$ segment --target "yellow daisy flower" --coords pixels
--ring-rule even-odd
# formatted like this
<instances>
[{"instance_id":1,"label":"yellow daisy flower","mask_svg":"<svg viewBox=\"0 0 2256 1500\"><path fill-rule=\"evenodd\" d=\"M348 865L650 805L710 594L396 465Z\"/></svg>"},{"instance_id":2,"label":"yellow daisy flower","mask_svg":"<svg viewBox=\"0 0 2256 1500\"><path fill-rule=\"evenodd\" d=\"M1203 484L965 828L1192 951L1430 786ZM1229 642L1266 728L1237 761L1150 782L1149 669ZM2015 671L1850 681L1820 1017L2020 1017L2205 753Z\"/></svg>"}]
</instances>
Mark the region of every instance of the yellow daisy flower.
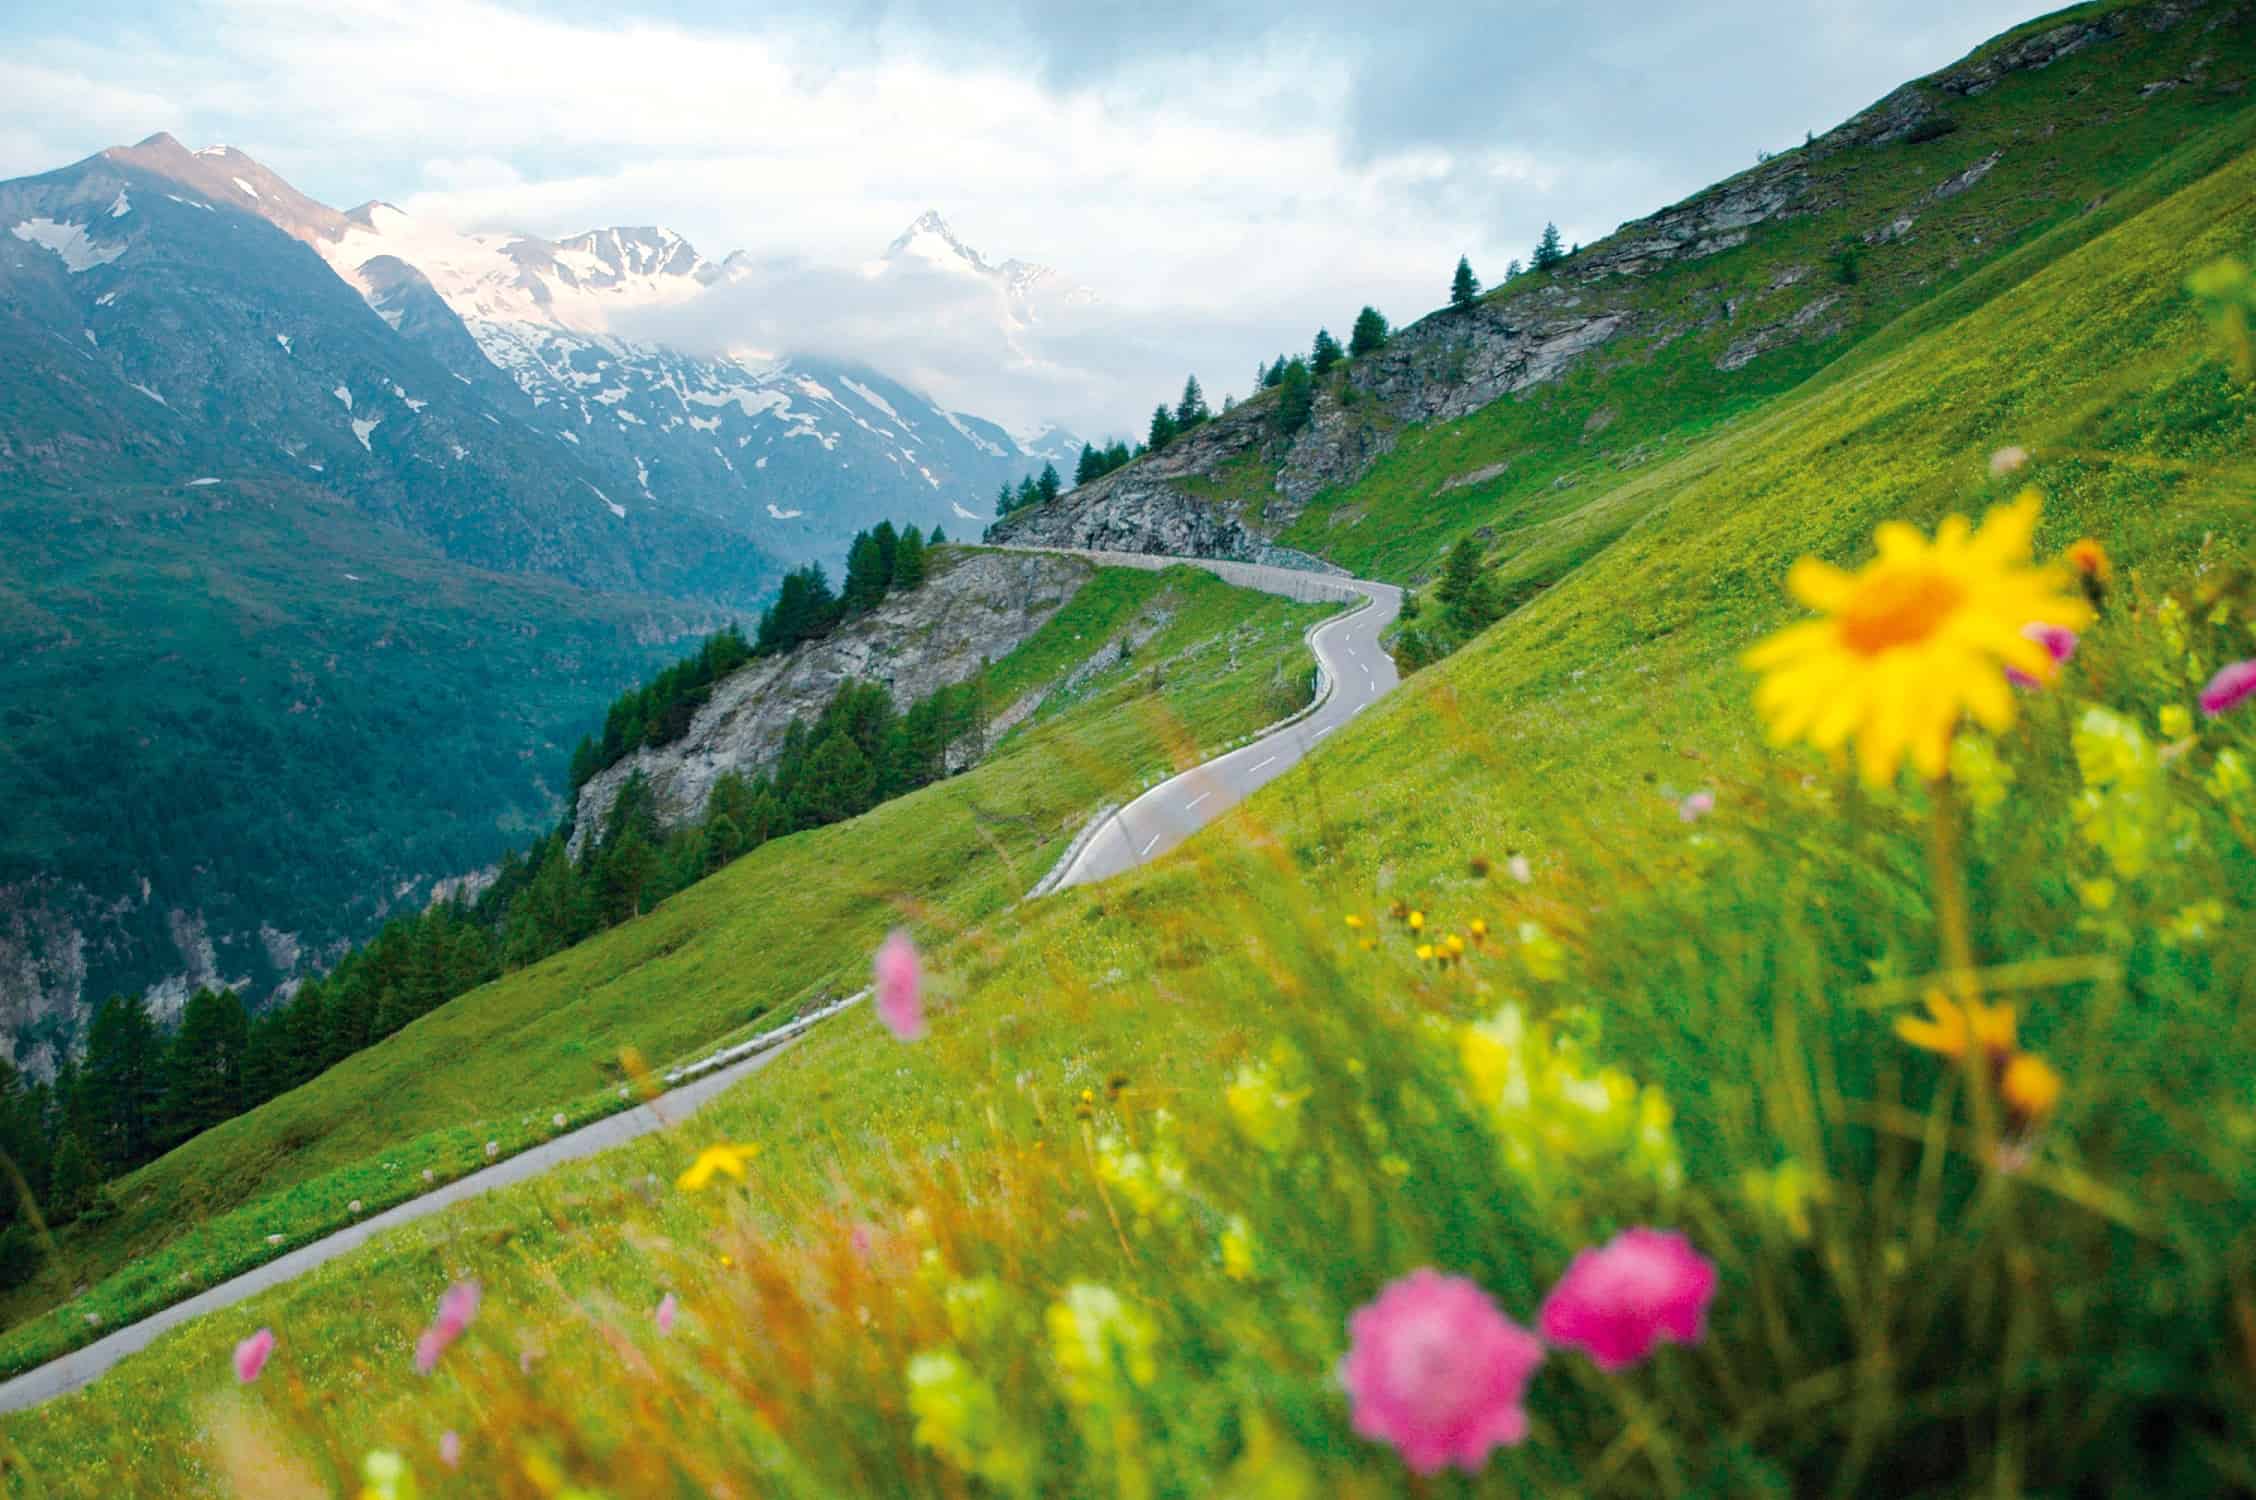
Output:
<instances>
[{"instance_id":1,"label":"yellow daisy flower","mask_svg":"<svg viewBox=\"0 0 2256 1500\"><path fill-rule=\"evenodd\" d=\"M1898 1036L1907 1043L1951 1059L1963 1058L1971 1044L1993 1058L2009 1055L2015 1047L2016 1013L2010 1004L1989 1005L1972 997L1960 1003L1939 990L1930 990L1924 998L1930 1017L1902 1017L1894 1025Z\"/></svg>"},{"instance_id":2,"label":"yellow daisy flower","mask_svg":"<svg viewBox=\"0 0 2256 1500\"><path fill-rule=\"evenodd\" d=\"M1978 531L1959 515L1946 519L1932 542L1908 525L1890 522L1876 530L1877 557L1853 574L1808 557L1796 563L1787 580L1792 594L1826 617L1791 626L1748 652L1744 664L1763 675L1754 699L1775 744L1803 741L1830 752L1854 738L1861 771L1874 785L1891 782L1907 756L1924 777L1943 775L1952 733L1967 714L1995 733L2009 728L2015 717L2015 698L2004 672L2009 666L2042 683L2057 671L2049 650L2023 633L2032 624L2081 630L2092 617L2087 603L2059 589L2065 578L2054 568L2032 565L2029 546L2041 503L2033 491L1987 515Z\"/></svg>"},{"instance_id":3,"label":"yellow daisy flower","mask_svg":"<svg viewBox=\"0 0 2256 1500\"><path fill-rule=\"evenodd\" d=\"M705 1147L677 1180L677 1187L684 1191L699 1191L706 1187L717 1174L724 1174L740 1182L746 1178L746 1164L760 1149L757 1144L723 1144Z\"/></svg>"}]
</instances>

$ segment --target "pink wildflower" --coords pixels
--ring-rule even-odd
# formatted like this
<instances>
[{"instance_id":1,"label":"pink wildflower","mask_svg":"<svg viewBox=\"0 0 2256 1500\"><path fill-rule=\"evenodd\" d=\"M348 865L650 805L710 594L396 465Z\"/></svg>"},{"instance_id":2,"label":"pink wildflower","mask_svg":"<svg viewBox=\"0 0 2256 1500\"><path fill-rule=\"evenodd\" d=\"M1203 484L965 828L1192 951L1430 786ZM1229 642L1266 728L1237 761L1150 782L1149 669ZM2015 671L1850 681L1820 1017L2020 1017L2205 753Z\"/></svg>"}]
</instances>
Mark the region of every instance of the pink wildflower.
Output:
<instances>
[{"instance_id":1,"label":"pink wildflower","mask_svg":"<svg viewBox=\"0 0 2256 1500\"><path fill-rule=\"evenodd\" d=\"M674 1329L678 1314L678 1302L675 1294L668 1292L662 1298L655 1311L655 1321L660 1334L670 1334Z\"/></svg>"},{"instance_id":2,"label":"pink wildflower","mask_svg":"<svg viewBox=\"0 0 2256 1500\"><path fill-rule=\"evenodd\" d=\"M917 951L905 930L897 929L890 934L875 957L876 1004L881 1020L900 1041L919 1040L926 1032L921 992L921 968Z\"/></svg>"},{"instance_id":3,"label":"pink wildflower","mask_svg":"<svg viewBox=\"0 0 2256 1500\"><path fill-rule=\"evenodd\" d=\"M452 1284L440 1299L436 1317L419 1338L414 1358L414 1367L419 1374L429 1375L445 1351L465 1330L474 1317L480 1301L480 1288L474 1280Z\"/></svg>"},{"instance_id":4,"label":"pink wildflower","mask_svg":"<svg viewBox=\"0 0 2256 1500\"><path fill-rule=\"evenodd\" d=\"M233 1362L235 1373L240 1383L248 1384L258 1379L277 1344L277 1339L271 1328L263 1327L236 1345L233 1354Z\"/></svg>"},{"instance_id":5,"label":"pink wildflower","mask_svg":"<svg viewBox=\"0 0 2256 1500\"><path fill-rule=\"evenodd\" d=\"M1712 790L1702 789L1686 796L1678 805L1678 814L1682 822L1693 823L1713 812L1716 805L1716 798Z\"/></svg>"},{"instance_id":6,"label":"pink wildflower","mask_svg":"<svg viewBox=\"0 0 2256 1500\"><path fill-rule=\"evenodd\" d=\"M449 1469L458 1468L461 1455L461 1440L457 1432L450 1429L442 1434L438 1446L439 1458Z\"/></svg>"},{"instance_id":7,"label":"pink wildflower","mask_svg":"<svg viewBox=\"0 0 2256 1500\"><path fill-rule=\"evenodd\" d=\"M2224 713L2256 694L2256 658L2232 663L2219 670L2200 694L2199 701L2204 712L2213 717Z\"/></svg>"},{"instance_id":8,"label":"pink wildflower","mask_svg":"<svg viewBox=\"0 0 2256 1500\"><path fill-rule=\"evenodd\" d=\"M1352 1400L1354 1429L1364 1437L1393 1444L1413 1471L1429 1474L1452 1462L1470 1474L1483 1467L1495 1445L1522 1442L1528 1430L1524 1393L1544 1354L1540 1340L1505 1316L1490 1297L1473 1281L1423 1268L1393 1282L1349 1319L1350 1346L1338 1373Z\"/></svg>"},{"instance_id":9,"label":"pink wildflower","mask_svg":"<svg viewBox=\"0 0 2256 1500\"><path fill-rule=\"evenodd\" d=\"M1602 1370L1620 1370L1645 1359L1662 1338L1690 1344L1702 1338L1705 1310L1716 1289L1716 1268L1679 1233L1636 1228L1620 1233L1603 1248L1580 1251L1540 1309L1538 1327L1549 1342L1583 1349Z\"/></svg>"},{"instance_id":10,"label":"pink wildflower","mask_svg":"<svg viewBox=\"0 0 2256 1500\"><path fill-rule=\"evenodd\" d=\"M2023 637L2044 646L2055 664L2065 663L2075 655L2079 639L2075 632L2062 627L2034 622L2023 627L2021 633ZM2014 686L2026 689L2041 686L2040 680L2009 666L2005 671L2008 679Z\"/></svg>"},{"instance_id":11,"label":"pink wildflower","mask_svg":"<svg viewBox=\"0 0 2256 1500\"><path fill-rule=\"evenodd\" d=\"M857 1257L866 1261L870 1257L874 1243L872 1228L867 1223L857 1223L851 1231L849 1239L851 1249Z\"/></svg>"}]
</instances>

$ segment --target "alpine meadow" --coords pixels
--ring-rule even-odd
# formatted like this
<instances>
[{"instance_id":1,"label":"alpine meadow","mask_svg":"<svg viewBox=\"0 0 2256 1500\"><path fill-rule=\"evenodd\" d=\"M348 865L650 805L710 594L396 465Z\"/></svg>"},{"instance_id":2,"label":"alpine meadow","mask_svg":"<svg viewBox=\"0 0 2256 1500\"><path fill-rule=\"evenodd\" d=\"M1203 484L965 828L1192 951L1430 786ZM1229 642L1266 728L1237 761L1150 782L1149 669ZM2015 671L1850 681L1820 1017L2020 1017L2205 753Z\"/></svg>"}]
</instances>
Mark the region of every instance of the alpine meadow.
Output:
<instances>
[{"instance_id":1,"label":"alpine meadow","mask_svg":"<svg viewBox=\"0 0 2256 1500\"><path fill-rule=\"evenodd\" d=\"M1530 64L1461 87L1448 17L1216 14L1180 56L1069 7L878 8L872 63L815 17L562 19L466 3L414 28L540 46L564 89L583 43L666 77L634 127L504 109L515 85L459 74L461 157L441 159L390 78L340 113L186 101L328 196L396 170L420 195L336 213L233 148L123 147L0 188L0 511L18 545L0 569L0 1016L0 1487L23 1497L1322 1496L2228 1496L2256 1494L2256 20L2250 0L2095 0L1997 30L1949 6L1873 1L1818 20L1788 6L1641 6L1634 48L1561 13L1519 21L1630 116L1577 145L1500 100ZM1664 208L1604 197L1683 157L1637 133L1635 90L1760 94L1797 61L1839 120ZM864 117L905 174L943 154L981 205L1035 194L1085 271L985 259L927 212L876 261L853 257L863 211L899 224L881 169L830 155ZM736 149L775 174L741 215L685 194L669 118L762 78L803 115ZM625 185L748 246L709 262L671 229L574 230ZM1202 89L1268 78L1313 37L1342 55L1283 88L1331 113L1289 122ZM290 26L255 44L215 31L213 66L324 55ZM62 78L83 53L30 29L25 76ZM1405 244L1430 313L1389 318ZM1443 129L1462 88L1494 141ZM1728 44L1760 11L1777 59ZM1432 83L1406 126L1400 58ZM1237 261L1231 307L1190 287ZM1029 109L1055 139L985 134ZM1327 239L1289 243L1322 194Z\"/></svg>"}]
</instances>

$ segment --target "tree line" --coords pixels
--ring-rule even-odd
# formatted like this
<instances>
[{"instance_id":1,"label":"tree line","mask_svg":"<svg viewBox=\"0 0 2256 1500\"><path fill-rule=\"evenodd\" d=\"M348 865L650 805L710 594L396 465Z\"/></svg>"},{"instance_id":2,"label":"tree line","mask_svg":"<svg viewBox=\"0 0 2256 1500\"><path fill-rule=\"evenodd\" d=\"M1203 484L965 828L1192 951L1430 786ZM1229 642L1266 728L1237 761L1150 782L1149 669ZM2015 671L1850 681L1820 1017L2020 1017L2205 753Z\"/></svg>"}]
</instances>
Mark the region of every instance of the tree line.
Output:
<instances>
[{"instance_id":1,"label":"tree line","mask_svg":"<svg viewBox=\"0 0 2256 1500\"><path fill-rule=\"evenodd\" d=\"M1015 511L1054 500L1063 491L1063 482L1054 464L1046 462L1039 475L1022 477L1015 488L1007 482L1000 486L995 501L995 514L998 519ZM1084 444L1084 457L1088 450Z\"/></svg>"},{"instance_id":2,"label":"tree line","mask_svg":"<svg viewBox=\"0 0 2256 1500\"><path fill-rule=\"evenodd\" d=\"M708 638L697 652L615 700L608 710L601 735L583 738L571 756L569 782L574 796L593 777L643 748L659 748L683 737L715 684L751 659L785 653L806 641L825 637L837 625L867 613L891 593L919 588L926 577L928 547L946 543L945 533L935 525L929 541L914 527L882 522L875 528L857 533L849 547L844 588L835 595L820 564L810 564L786 576L777 599L762 614L755 637L749 642L734 623Z\"/></svg>"}]
</instances>

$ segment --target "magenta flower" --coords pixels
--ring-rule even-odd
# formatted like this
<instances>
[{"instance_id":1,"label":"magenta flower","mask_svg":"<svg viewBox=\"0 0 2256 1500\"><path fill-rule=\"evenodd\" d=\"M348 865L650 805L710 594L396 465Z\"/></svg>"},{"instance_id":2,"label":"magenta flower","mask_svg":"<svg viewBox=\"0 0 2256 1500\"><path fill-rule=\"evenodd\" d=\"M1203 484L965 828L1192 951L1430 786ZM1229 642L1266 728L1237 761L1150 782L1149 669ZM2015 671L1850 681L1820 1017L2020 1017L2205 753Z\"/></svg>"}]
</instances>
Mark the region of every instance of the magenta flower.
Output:
<instances>
[{"instance_id":1,"label":"magenta flower","mask_svg":"<svg viewBox=\"0 0 2256 1500\"><path fill-rule=\"evenodd\" d=\"M1543 1303L1537 1325L1548 1342L1583 1349L1602 1370L1618 1370L1643 1361L1663 1338L1690 1345L1702 1338L1705 1312L1716 1288L1716 1268L1679 1233L1640 1228L1623 1231L1602 1248L1581 1251Z\"/></svg>"},{"instance_id":2,"label":"magenta flower","mask_svg":"<svg viewBox=\"0 0 2256 1500\"><path fill-rule=\"evenodd\" d=\"M2256 658L2232 663L2219 670L2200 694L2199 703L2205 713L2211 716L2221 715L2256 694Z\"/></svg>"},{"instance_id":3,"label":"magenta flower","mask_svg":"<svg viewBox=\"0 0 2256 1500\"><path fill-rule=\"evenodd\" d=\"M474 1280L452 1284L440 1299L436 1317L418 1339L414 1360L416 1373L429 1375L445 1351L466 1329L474 1317L480 1301L480 1287Z\"/></svg>"},{"instance_id":4,"label":"magenta flower","mask_svg":"<svg viewBox=\"0 0 2256 1500\"><path fill-rule=\"evenodd\" d=\"M2066 628L2033 621L2021 629L2023 637L2044 646L2055 664L2062 664L2073 658L2080 639L2075 632ZM2038 679L2011 667L2006 667L2006 676L2014 686L2026 689L2035 688L2043 685Z\"/></svg>"},{"instance_id":5,"label":"magenta flower","mask_svg":"<svg viewBox=\"0 0 2256 1500\"><path fill-rule=\"evenodd\" d=\"M1339 1368L1339 1378L1351 1396L1353 1428L1364 1437L1393 1444L1413 1471L1430 1475L1451 1462L1471 1474L1483 1467L1495 1445L1522 1442L1529 1427L1523 1403L1527 1386L1545 1355L1536 1336L1510 1320L1475 1282L1423 1268L1393 1282L1349 1319L1350 1347Z\"/></svg>"},{"instance_id":6,"label":"magenta flower","mask_svg":"<svg viewBox=\"0 0 2256 1500\"><path fill-rule=\"evenodd\" d=\"M236 1345L233 1354L233 1365L238 1381L246 1385L258 1379L277 1344L277 1339L271 1328L263 1327Z\"/></svg>"},{"instance_id":7,"label":"magenta flower","mask_svg":"<svg viewBox=\"0 0 2256 1500\"><path fill-rule=\"evenodd\" d=\"M1713 812L1716 805L1716 798L1712 790L1702 789L1686 796L1678 805L1678 812L1681 822L1693 823Z\"/></svg>"},{"instance_id":8,"label":"magenta flower","mask_svg":"<svg viewBox=\"0 0 2256 1500\"><path fill-rule=\"evenodd\" d=\"M904 929L894 929L879 950L874 962L876 1004L881 1020L900 1041L918 1041L926 1031L921 992L921 967L916 948Z\"/></svg>"},{"instance_id":9,"label":"magenta flower","mask_svg":"<svg viewBox=\"0 0 2256 1500\"><path fill-rule=\"evenodd\" d=\"M674 1329L678 1315L678 1302L675 1294L668 1292L662 1298L655 1311L655 1321L660 1334L670 1334Z\"/></svg>"},{"instance_id":10,"label":"magenta flower","mask_svg":"<svg viewBox=\"0 0 2256 1500\"><path fill-rule=\"evenodd\" d=\"M450 1429L442 1434L438 1446L439 1458L450 1469L458 1467L461 1455L461 1440L457 1432Z\"/></svg>"}]
</instances>

